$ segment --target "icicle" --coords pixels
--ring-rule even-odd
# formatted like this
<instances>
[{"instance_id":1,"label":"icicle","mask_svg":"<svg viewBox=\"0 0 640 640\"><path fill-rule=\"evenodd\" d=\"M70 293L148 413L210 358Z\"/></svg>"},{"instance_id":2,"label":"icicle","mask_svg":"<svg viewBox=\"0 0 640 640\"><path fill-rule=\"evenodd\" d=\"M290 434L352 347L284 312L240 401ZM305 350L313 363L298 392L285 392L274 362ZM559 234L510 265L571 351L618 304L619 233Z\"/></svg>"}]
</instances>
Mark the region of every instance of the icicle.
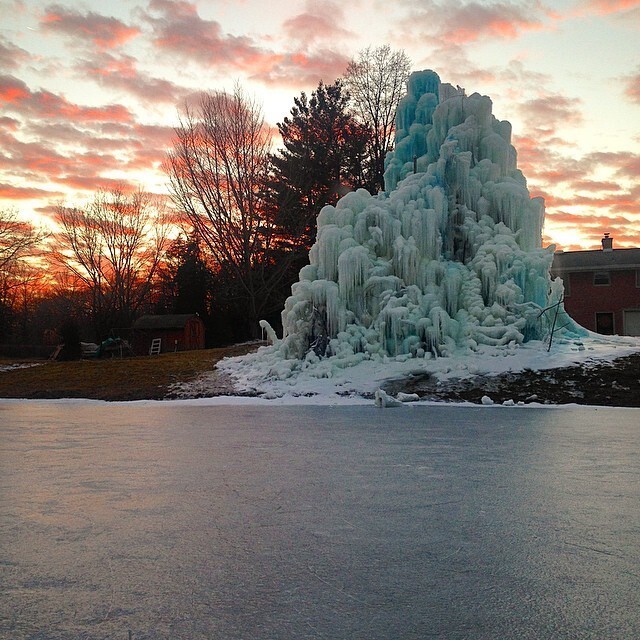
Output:
<instances>
[{"instance_id":1,"label":"icicle","mask_svg":"<svg viewBox=\"0 0 640 640\"><path fill-rule=\"evenodd\" d=\"M364 299L362 293L362 289L367 279L371 261L368 250L362 246L354 246L342 252L338 260L338 279L340 296L346 307L354 312L358 318L364 312Z\"/></svg>"},{"instance_id":2,"label":"icicle","mask_svg":"<svg viewBox=\"0 0 640 640\"><path fill-rule=\"evenodd\" d=\"M318 277L321 279L336 280L337 276L339 249L343 237L341 229L333 224L329 224L318 229L318 238L317 242L318 250Z\"/></svg>"},{"instance_id":3,"label":"icicle","mask_svg":"<svg viewBox=\"0 0 640 640\"><path fill-rule=\"evenodd\" d=\"M274 348L284 357L304 358L311 348L310 362L324 355L351 363L355 356L444 357L455 349L470 349L482 344L500 345L543 337L537 317L549 301L550 289L557 297L562 283L551 286L549 271L554 249L542 249L543 200L530 197L525 178L517 168L509 122L497 120L491 113L491 99L477 94L466 96L463 90L442 83L434 72L419 72L408 78L408 94L398 107L395 150L385 160L385 193L374 196L362 189L341 198L335 207L327 206L319 213L317 239L309 254L310 264L303 268L282 313L283 338ZM568 319L567 330L579 332L580 328Z\"/></svg>"}]
</instances>

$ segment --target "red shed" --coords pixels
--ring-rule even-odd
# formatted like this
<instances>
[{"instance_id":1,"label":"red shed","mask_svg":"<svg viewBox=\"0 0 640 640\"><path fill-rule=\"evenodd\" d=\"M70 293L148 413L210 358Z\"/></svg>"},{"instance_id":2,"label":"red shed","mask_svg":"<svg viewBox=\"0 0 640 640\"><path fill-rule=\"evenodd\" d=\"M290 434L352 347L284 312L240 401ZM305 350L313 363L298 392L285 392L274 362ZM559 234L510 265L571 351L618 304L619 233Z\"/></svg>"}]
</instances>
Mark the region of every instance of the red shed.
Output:
<instances>
[{"instance_id":1,"label":"red shed","mask_svg":"<svg viewBox=\"0 0 640 640\"><path fill-rule=\"evenodd\" d=\"M150 353L151 346L154 339L160 339L160 352L170 352L201 349L205 348L205 324L197 314L170 314L168 315L143 315L134 322L133 329L133 350L138 355L146 355Z\"/></svg>"}]
</instances>

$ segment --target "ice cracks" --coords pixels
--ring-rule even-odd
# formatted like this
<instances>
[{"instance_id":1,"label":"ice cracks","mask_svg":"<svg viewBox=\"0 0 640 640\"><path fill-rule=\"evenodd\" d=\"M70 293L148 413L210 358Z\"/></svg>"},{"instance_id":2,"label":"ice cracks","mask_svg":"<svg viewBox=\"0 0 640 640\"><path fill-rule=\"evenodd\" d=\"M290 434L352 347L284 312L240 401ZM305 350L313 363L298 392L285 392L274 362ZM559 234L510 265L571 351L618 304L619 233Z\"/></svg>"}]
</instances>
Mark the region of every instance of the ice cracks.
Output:
<instances>
[{"instance_id":1,"label":"ice cracks","mask_svg":"<svg viewBox=\"0 0 640 640\"><path fill-rule=\"evenodd\" d=\"M309 255L310 264L302 269L282 312L283 338L270 347L273 356L308 367L330 359L332 366L345 367L369 358L427 358L451 355L456 350L477 350L479 345L514 345L547 336L551 316L541 312L563 296L562 281L551 281L549 274L554 247L542 248L543 199L530 197L525 178L516 166L517 153L511 143L511 124L494 118L490 98L444 84L432 70L411 74L407 94L397 109L395 150L386 157L385 192L373 196L363 189L347 194L334 206L324 206L317 219L317 237ZM561 318L555 322L565 334L586 335L560 308ZM274 368L286 376L298 365L283 365ZM319 370L331 375L327 363Z\"/></svg>"}]
</instances>

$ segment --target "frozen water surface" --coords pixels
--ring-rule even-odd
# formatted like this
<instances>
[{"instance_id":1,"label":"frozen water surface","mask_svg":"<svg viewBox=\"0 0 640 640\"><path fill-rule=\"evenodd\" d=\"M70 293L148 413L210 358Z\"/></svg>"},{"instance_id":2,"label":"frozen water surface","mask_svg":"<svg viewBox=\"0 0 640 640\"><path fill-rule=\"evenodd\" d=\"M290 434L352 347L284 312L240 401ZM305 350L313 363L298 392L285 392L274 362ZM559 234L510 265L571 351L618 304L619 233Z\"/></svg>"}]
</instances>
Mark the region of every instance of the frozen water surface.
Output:
<instances>
[{"instance_id":1,"label":"frozen water surface","mask_svg":"<svg viewBox=\"0 0 640 640\"><path fill-rule=\"evenodd\" d=\"M546 638L640 638L638 471L640 410L414 406L384 412L370 406L196 406L177 403L137 404L2 402L0 406L0 545L0 637L16 639L119 638L215 638L232 639Z\"/></svg>"}]
</instances>

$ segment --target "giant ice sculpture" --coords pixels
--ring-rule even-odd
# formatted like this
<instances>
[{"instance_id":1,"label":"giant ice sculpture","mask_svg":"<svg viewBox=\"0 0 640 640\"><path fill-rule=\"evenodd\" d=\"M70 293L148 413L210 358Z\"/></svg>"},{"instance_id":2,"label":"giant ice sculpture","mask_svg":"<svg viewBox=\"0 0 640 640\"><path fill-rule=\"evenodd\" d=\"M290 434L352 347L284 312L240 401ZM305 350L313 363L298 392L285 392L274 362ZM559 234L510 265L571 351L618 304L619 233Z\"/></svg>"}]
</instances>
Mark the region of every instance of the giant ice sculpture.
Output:
<instances>
[{"instance_id":1,"label":"giant ice sculpture","mask_svg":"<svg viewBox=\"0 0 640 640\"><path fill-rule=\"evenodd\" d=\"M423 358L449 355L457 350L477 350L479 345L511 345L545 337L549 330L548 314L540 313L562 297L562 281L552 282L549 275L554 246L542 249L543 198L531 198L524 177L516 165L516 152L510 141L511 124L494 118L490 98L441 83L435 71L413 72L408 81L408 92L397 109L395 151L386 157L385 192L374 196L363 189L347 194L334 206L324 206L317 219L317 239L310 252L310 264L302 269L282 312L283 338L272 346L284 359L299 359L309 364L327 356L344 365L382 356ZM561 330L586 335L561 309Z\"/></svg>"}]
</instances>

